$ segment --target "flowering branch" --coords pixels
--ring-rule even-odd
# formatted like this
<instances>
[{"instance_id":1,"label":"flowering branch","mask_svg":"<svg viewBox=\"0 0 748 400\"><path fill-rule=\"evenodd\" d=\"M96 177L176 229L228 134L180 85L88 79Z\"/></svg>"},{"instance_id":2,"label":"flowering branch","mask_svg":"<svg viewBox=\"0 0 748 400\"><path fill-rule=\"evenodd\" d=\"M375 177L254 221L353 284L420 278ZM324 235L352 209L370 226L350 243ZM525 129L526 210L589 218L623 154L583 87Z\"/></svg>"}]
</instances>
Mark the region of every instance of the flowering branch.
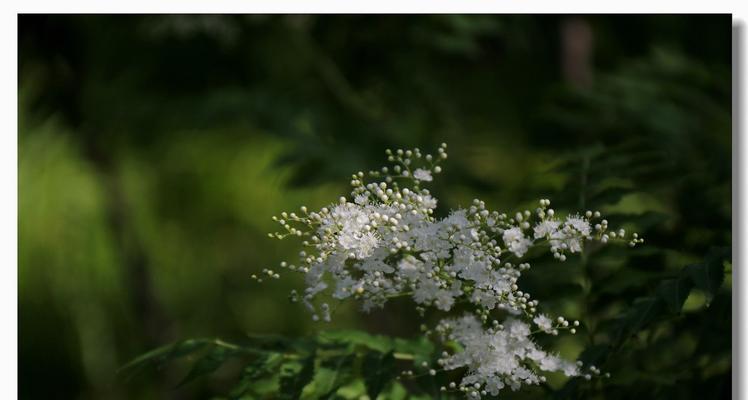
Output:
<instances>
[{"instance_id":1,"label":"flowering branch","mask_svg":"<svg viewBox=\"0 0 748 400\"><path fill-rule=\"evenodd\" d=\"M429 307L448 314L458 302L473 305L473 310L461 316L444 318L433 330L444 340L459 343L461 350L452 354L444 353L437 363L446 370L465 368L466 372L459 384L452 382L442 390L459 390L474 398L489 394L496 396L504 386L516 390L522 385L546 382L542 372L559 371L569 376L592 377L601 371L592 365L583 372L582 365L543 351L532 339L536 333L556 335L563 329L575 334L578 321L569 322L563 317L553 319L539 312L539 302L518 287L521 273L531 268L525 257L532 248L550 252L557 261L564 262L569 254L582 252L586 242L624 242L632 247L644 241L635 233L629 237L624 230L611 230L599 211L589 211L560 218L551 207L549 199L541 199L535 211L525 210L512 216L487 209L484 202L476 199L469 208L453 210L445 219L433 217L438 200L424 187L442 171L440 164L447 159L447 144L441 144L435 157L417 149L385 152L391 165L367 173L372 182L366 183L363 171L352 175L350 198L341 197L337 203L313 212L302 206L299 214L285 212L274 218L283 229L268 236L275 238L300 237L306 250L300 251L298 263L280 263L281 268L304 274L306 285L302 295L292 291L291 300L301 301L310 311L314 320L331 321L330 305L318 299L324 294L339 300L352 298L361 302L364 312L383 305L393 297L411 297L420 313ZM263 275L278 279L278 272L266 268Z\"/></svg>"}]
</instances>

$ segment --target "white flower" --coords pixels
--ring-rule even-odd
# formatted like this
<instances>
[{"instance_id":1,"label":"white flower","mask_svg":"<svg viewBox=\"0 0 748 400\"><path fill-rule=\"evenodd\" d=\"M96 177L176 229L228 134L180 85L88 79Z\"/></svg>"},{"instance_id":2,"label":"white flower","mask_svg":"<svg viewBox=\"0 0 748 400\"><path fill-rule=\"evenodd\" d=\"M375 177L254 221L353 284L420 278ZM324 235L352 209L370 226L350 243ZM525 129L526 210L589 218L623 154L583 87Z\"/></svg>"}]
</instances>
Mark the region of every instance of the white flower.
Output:
<instances>
[{"instance_id":1,"label":"white flower","mask_svg":"<svg viewBox=\"0 0 748 400\"><path fill-rule=\"evenodd\" d=\"M409 255L401 260L398 265L400 275L409 280L416 280L420 273L419 268L424 264L413 256Z\"/></svg>"},{"instance_id":2,"label":"white flower","mask_svg":"<svg viewBox=\"0 0 748 400\"><path fill-rule=\"evenodd\" d=\"M462 350L440 360L446 370L467 368L460 385L471 387L470 398L481 398L481 392L495 396L506 387L516 390L522 386L542 382L541 371L560 371L569 376L580 375L579 368L575 363L547 353L534 342L530 327L534 324L540 332L556 334L553 321L545 315L537 313L540 304L518 288L522 273L530 267L528 262L517 263L512 256L523 257L531 248L546 249L562 262L566 252L581 252L585 240L607 241L607 222L601 218L593 238L590 217L570 216L562 222L555 219L551 209L505 213L487 210L484 202L476 199L468 208L451 211L446 218L438 219L433 215L438 202L429 191L418 186L419 181L432 182L432 171L437 171L438 163L446 159L446 145L442 145L437 156L422 156L419 150L387 152L388 159L394 164L371 173L368 181L362 172L352 175L350 195L319 211L301 208L302 214L284 213L274 219L283 229L271 238L301 237L305 244L297 266L284 262L280 267L304 274L305 290L293 296L309 309L315 320L330 321L330 307L320 299L329 296L338 299L355 298L365 311L384 306L391 297L407 296L420 307L450 312L458 301L473 311L459 318L442 320L435 329L446 338L458 342ZM485 327L480 317L493 315L496 308L503 319ZM429 169L416 168L421 157L429 163ZM415 169L411 179L401 179L409 170L402 165ZM631 244L641 243L641 239L633 233ZM266 269L264 273L276 278L279 273ZM541 207L547 207L551 201L541 201Z\"/></svg>"},{"instance_id":3,"label":"white flower","mask_svg":"<svg viewBox=\"0 0 748 400\"><path fill-rule=\"evenodd\" d=\"M424 195L423 197L422 195L422 199L421 203L425 209L435 209L437 205L437 199L429 195Z\"/></svg>"},{"instance_id":4,"label":"white flower","mask_svg":"<svg viewBox=\"0 0 748 400\"><path fill-rule=\"evenodd\" d=\"M534 238L537 239L549 237L555 233L558 229L560 224L559 221L548 219L550 220L545 220L537 224L534 228Z\"/></svg>"},{"instance_id":5,"label":"white flower","mask_svg":"<svg viewBox=\"0 0 748 400\"><path fill-rule=\"evenodd\" d=\"M566 225L571 227L581 234L583 236L589 236L591 231L591 227L588 221L582 217L576 216L569 216L566 221Z\"/></svg>"},{"instance_id":6,"label":"white flower","mask_svg":"<svg viewBox=\"0 0 748 400\"><path fill-rule=\"evenodd\" d=\"M333 297L339 299L344 299L352 295L355 291L354 285L358 282L354 280L349 276L343 276L336 281L336 290L333 294Z\"/></svg>"},{"instance_id":7,"label":"white flower","mask_svg":"<svg viewBox=\"0 0 748 400\"><path fill-rule=\"evenodd\" d=\"M374 233L370 232L365 232L359 237L358 241L358 245L356 249L356 258L361 259L368 257L377 247L379 243L379 239Z\"/></svg>"},{"instance_id":8,"label":"white flower","mask_svg":"<svg viewBox=\"0 0 748 400\"><path fill-rule=\"evenodd\" d=\"M413 173L413 178L414 178L420 181L425 181L429 182L433 180L432 176L431 171L419 168L420 169L416 169Z\"/></svg>"},{"instance_id":9,"label":"white flower","mask_svg":"<svg viewBox=\"0 0 748 400\"><path fill-rule=\"evenodd\" d=\"M359 205L365 205L369 204L369 196L360 194L354 197L354 202Z\"/></svg>"},{"instance_id":10,"label":"white flower","mask_svg":"<svg viewBox=\"0 0 748 400\"><path fill-rule=\"evenodd\" d=\"M505 230L502 237L505 244L508 250L513 253L518 257L521 257L525 254L532 243L532 241L524 237L522 230L518 227L513 227L513 228Z\"/></svg>"},{"instance_id":11,"label":"white flower","mask_svg":"<svg viewBox=\"0 0 748 400\"><path fill-rule=\"evenodd\" d=\"M461 385L484 388L495 397L505 385L516 388L523 384L539 384L541 380L537 373L528 367L528 363L534 363L542 371L561 371L573 377L579 372L572 367L573 363L563 360L540 349L530 336L530 327L520 320L511 318L505 321L502 328L484 328L476 317L469 314L459 318L444 320L437 329L456 341L463 347L463 351L455 353L444 360L444 369L451 370L466 367L469 373L462 379Z\"/></svg>"},{"instance_id":12,"label":"white flower","mask_svg":"<svg viewBox=\"0 0 748 400\"><path fill-rule=\"evenodd\" d=\"M543 314L540 314L534 318L533 321L538 327L540 329L544 332L549 333L553 331L553 322L550 318Z\"/></svg>"},{"instance_id":13,"label":"white flower","mask_svg":"<svg viewBox=\"0 0 748 400\"><path fill-rule=\"evenodd\" d=\"M328 230L332 232L337 232L337 243L344 255L345 254L352 255L354 258L361 259L368 257L379 244L379 240L376 234L371 231L371 226L373 211L371 208L352 203L345 203L333 207L329 218L318 230L326 234Z\"/></svg>"}]
</instances>

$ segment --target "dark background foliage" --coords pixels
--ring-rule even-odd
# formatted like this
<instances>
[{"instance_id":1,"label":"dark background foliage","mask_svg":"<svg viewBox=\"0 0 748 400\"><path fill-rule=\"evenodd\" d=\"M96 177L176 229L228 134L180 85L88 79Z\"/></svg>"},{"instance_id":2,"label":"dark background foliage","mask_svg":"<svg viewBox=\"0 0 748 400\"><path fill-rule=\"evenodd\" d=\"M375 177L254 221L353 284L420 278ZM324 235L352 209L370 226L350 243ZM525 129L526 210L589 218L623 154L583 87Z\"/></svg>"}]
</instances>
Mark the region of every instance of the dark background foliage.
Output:
<instances>
[{"instance_id":1,"label":"dark background foliage","mask_svg":"<svg viewBox=\"0 0 748 400\"><path fill-rule=\"evenodd\" d=\"M264 235L274 228L269 217L302 204L316 208L344 193L349 173L381 166L384 148L419 147L425 150L449 142L451 156L434 188L442 212L480 197L490 208L512 211L547 196L558 210L598 209L608 214L612 225L622 224L647 238L643 247L595 249L560 266L539 258L522 283L551 312L582 320L585 329L549 343L564 355L592 360L613 376L608 381L550 381L557 397L609 399L652 398L727 398L731 390L731 265L728 261L731 238L731 21L729 16L494 16L486 15L380 16L232 15L66 16L22 15L19 20L19 369L21 398L204 398L224 392L234 381L238 365L221 367L216 375L176 388L187 371L177 366L150 371L128 381L116 374L118 367L152 347L188 337L220 337L236 341L261 332L303 337L323 329L360 328L375 333L417 338L419 322L403 302L365 316L352 305L341 311L332 326L313 324L301 308L286 301L287 290L301 282L291 279L257 286L248 276L295 254L293 243L275 243ZM543 391L507 393L511 398L546 398Z\"/></svg>"}]
</instances>

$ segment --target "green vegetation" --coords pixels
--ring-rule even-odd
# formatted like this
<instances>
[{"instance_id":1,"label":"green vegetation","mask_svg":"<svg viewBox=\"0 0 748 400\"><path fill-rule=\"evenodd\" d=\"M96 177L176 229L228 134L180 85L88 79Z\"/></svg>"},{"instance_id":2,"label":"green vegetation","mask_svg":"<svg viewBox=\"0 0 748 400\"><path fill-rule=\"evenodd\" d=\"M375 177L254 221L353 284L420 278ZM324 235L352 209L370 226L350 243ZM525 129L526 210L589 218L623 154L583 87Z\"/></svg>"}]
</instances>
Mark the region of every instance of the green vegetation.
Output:
<instances>
[{"instance_id":1,"label":"green vegetation","mask_svg":"<svg viewBox=\"0 0 748 400\"><path fill-rule=\"evenodd\" d=\"M605 247L571 258L561 267L539 258L521 281L550 311L583 321L578 333L547 344L566 357L592 360L612 377L604 380L549 379L547 387L505 393L507 398L672 398L727 398L731 385L731 143L730 16L302 16L21 16L19 20L19 387L22 398L194 398L260 396L280 390L286 398L373 397L392 399L438 397L431 375L392 382L408 354L420 359L434 356L422 339L416 312L393 301L383 310L361 315L352 302L338 310L332 324L313 323L302 306L286 301L287 292L301 283L290 278L258 285L249 276L292 256L296 246L266 238L275 227L269 217L302 204L317 208L349 191L342 183L352 172L378 167L384 148L435 148L441 141L450 143L450 162L434 187L441 213L481 197L492 209L511 210L528 207L538 198L550 198L557 209L600 209L613 225L639 232L647 241L634 249ZM122 366L153 348L162 348L119 371Z\"/></svg>"}]
</instances>

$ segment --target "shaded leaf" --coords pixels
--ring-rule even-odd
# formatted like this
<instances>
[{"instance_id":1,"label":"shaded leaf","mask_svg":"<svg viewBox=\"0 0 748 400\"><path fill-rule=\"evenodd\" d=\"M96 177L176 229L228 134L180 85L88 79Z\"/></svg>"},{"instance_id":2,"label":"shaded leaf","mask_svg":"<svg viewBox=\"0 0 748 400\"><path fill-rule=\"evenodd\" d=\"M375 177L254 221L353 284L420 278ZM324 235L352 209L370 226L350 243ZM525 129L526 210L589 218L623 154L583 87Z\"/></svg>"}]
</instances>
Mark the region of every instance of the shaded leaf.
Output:
<instances>
[{"instance_id":1,"label":"shaded leaf","mask_svg":"<svg viewBox=\"0 0 748 400\"><path fill-rule=\"evenodd\" d=\"M378 352L370 352L365 355L362 366L362 374L363 374L367 392L371 400L376 400L379 394L392 379L396 376L395 365L395 360L392 351L385 354Z\"/></svg>"},{"instance_id":2,"label":"shaded leaf","mask_svg":"<svg viewBox=\"0 0 748 400\"><path fill-rule=\"evenodd\" d=\"M355 354L346 354L348 355L334 357L324 360L321 365L317 370L313 380L315 387L313 397L321 399L329 399L333 397L339 388L345 384L350 380L353 370L355 358Z\"/></svg>"},{"instance_id":3,"label":"shaded leaf","mask_svg":"<svg viewBox=\"0 0 748 400\"><path fill-rule=\"evenodd\" d=\"M724 261L730 257L729 252L729 248L712 248L707 255L703 263L689 265L685 267L684 272L692 279L695 286L706 294L708 302L712 300L722 284L724 280Z\"/></svg>"},{"instance_id":4,"label":"shaded leaf","mask_svg":"<svg viewBox=\"0 0 748 400\"><path fill-rule=\"evenodd\" d=\"M212 341L205 339L190 339L163 346L146 353L136 358L119 369L118 373L127 374L127 379L131 378L144 368L149 367L155 367L201 350Z\"/></svg>"},{"instance_id":5,"label":"shaded leaf","mask_svg":"<svg viewBox=\"0 0 748 400\"><path fill-rule=\"evenodd\" d=\"M212 373L219 368L227 359L235 354L235 352L224 347L213 346L208 353L199 359L193 366L185 378L184 377L177 387L180 387L198 378Z\"/></svg>"},{"instance_id":6,"label":"shaded leaf","mask_svg":"<svg viewBox=\"0 0 748 400\"><path fill-rule=\"evenodd\" d=\"M271 373L279 366L283 359L282 355L278 353L270 353L261 355L243 369L239 382L229 396L230 399L235 400L241 398L251 387L250 385L256 380L261 377Z\"/></svg>"},{"instance_id":7,"label":"shaded leaf","mask_svg":"<svg viewBox=\"0 0 748 400\"><path fill-rule=\"evenodd\" d=\"M302 338L289 338L278 335L247 335L248 341L252 346L259 348L265 351L285 352L293 350L302 351L311 351L314 347L314 343L308 339Z\"/></svg>"},{"instance_id":8,"label":"shaded leaf","mask_svg":"<svg viewBox=\"0 0 748 400\"><path fill-rule=\"evenodd\" d=\"M619 319L618 329L616 341L619 346L629 337L644 329L648 325L661 313L665 303L661 299L654 297L647 297L636 300L631 308Z\"/></svg>"},{"instance_id":9,"label":"shaded leaf","mask_svg":"<svg viewBox=\"0 0 748 400\"><path fill-rule=\"evenodd\" d=\"M372 335L362 331L347 330L341 331L324 332L320 334L320 339L329 342L364 346L370 349L383 353L387 352L393 349L394 342L391 338L379 335Z\"/></svg>"},{"instance_id":10,"label":"shaded leaf","mask_svg":"<svg viewBox=\"0 0 748 400\"><path fill-rule=\"evenodd\" d=\"M316 355L314 352L302 360L300 367L297 365L287 365L283 367L281 372L279 396L280 399L295 400L299 398L304 387L310 382L314 375L315 359ZM295 364L299 364L297 361Z\"/></svg>"},{"instance_id":11,"label":"shaded leaf","mask_svg":"<svg viewBox=\"0 0 748 400\"><path fill-rule=\"evenodd\" d=\"M684 303L688 297L693 287L693 282L687 277L678 277L680 278L669 279L661 282L657 289L657 295L667 304L670 311L676 314L680 313Z\"/></svg>"}]
</instances>

